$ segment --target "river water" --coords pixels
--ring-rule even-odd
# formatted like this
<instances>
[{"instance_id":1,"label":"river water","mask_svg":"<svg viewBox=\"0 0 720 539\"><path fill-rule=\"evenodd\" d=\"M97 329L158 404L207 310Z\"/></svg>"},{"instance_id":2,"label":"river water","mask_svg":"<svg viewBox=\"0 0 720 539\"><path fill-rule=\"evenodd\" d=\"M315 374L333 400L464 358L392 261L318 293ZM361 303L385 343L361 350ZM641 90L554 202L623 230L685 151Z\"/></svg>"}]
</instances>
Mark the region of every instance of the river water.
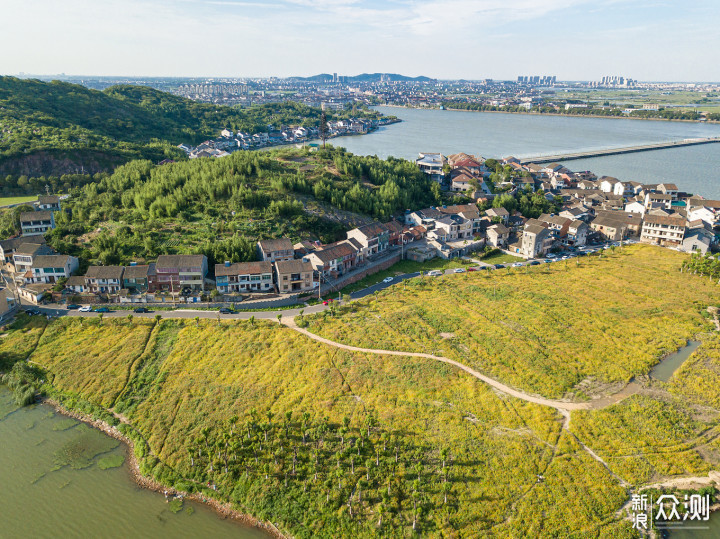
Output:
<instances>
[{"instance_id":1,"label":"river water","mask_svg":"<svg viewBox=\"0 0 720 539\"><path fill-rule=\"evenodd\" d=\"M720 124L576 117L460 111L428 110L381 106L376 108L382 113L399 117L403 122L386 126L367 136L338 137L329 141L356 154L399 157L414 160L420 152L441 152L446 155L461 151L486 157L525 157L628 146L694 138L720 136ZM597 174L614 176L624 181L632 180L647 183L675 182L681 190L701 194L709 198L720 198L720 143L571 161L564 164L572 170L591 170Z\"/></svg>"},{"instance_id":2,"label":"river water","mask_svg":"<svg viewBox=\"0 0 720 539\"><path fill-rule=\"evenodd\" d=\"M186 501L181 510L174 514L162 494L138 487L132 478L126 465L102 470L98 463L125 456L125 447L103 433L60 415L46 404L17 409L7 388L0 385L0 538L65 538L76 537L99 538L185 537L210 538L259 538L268 536L221 518L204 505ZM56 470L64 461L69 463Z\"/></svg>"}]
</instances>

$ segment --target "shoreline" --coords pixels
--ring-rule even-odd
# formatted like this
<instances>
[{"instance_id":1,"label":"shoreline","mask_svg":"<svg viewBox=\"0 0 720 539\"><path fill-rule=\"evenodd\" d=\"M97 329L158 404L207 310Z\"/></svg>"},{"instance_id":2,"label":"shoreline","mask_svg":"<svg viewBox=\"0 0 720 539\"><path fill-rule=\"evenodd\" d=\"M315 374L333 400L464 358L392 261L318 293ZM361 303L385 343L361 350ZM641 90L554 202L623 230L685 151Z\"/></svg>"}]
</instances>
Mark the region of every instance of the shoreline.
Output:
<instances>
[{"instance_id":1,"label":"shoreline","mask_svg":"<svg viewBox=\"0 0 720 539\"><path fill-rule=\"evenodd\" d=\"M654 121L675 122L706 124L720 124L719 120L707 120L703 121L697 120L656 118L647 118L628 116L612 116L592 114L566 114L554 112L553 113L509 111L497 110L478 110L451 108L447 108L441 109L437 107L423 107L399 105L383 104L374 106L382 106L396 108L403 108L419 110L442 110L452 112L474 112L487 113L510 114L542 116L552 116L582 118L595 118L612 120L617 119L642 120Z\"/></svg>"},{"instance_id":2,"label":"shoreline","mask_svg":"<svg viewBox=\"0 0 720 539\"><path fill-rule=\"evenodd\" d=\"M38 404L48 404L58 413L86 424L121 442L125 446L126 460L123 465L138 486L168 496L178 495L185 499L208 506L219 518L228 519L245 528L260 530L277 539L287 539L271 522L263 521L233 508L230 503L224 503L216 499L207 497L200 493L188 493L162 484L154 479L141 474L138 461L135 455L133 442L116 428L103 421L95 419L86 414L66 409L60 403L50 398L42 398Z\"/></svg>"}]
</instances>

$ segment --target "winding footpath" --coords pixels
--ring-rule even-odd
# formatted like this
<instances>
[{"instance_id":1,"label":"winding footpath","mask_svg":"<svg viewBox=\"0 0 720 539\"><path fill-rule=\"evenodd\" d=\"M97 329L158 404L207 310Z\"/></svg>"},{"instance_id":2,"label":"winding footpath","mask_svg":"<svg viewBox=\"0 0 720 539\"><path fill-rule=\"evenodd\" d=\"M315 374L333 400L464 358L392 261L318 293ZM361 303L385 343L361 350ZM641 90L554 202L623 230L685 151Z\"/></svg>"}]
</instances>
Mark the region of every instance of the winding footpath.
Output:
<instances>
[{"instance_id":1,"label":"winding footpath","mask_svg":"<svg viewBox=\"0 0 720 539\"><path fill-rule=\"evenodd\" d=\"M429 354L387 350L363 348L343 344L317 335L297 326L293 317L286 316L281 318L281 323L294 330L314 340L330 346L351 351L382 355L390 355L408 357L417 357L434 360L452 365L464 371L500 391L514 397L530 402L551 407L563 413L575 410L587 410L591 408L591 403L578 403L547 399L539 396L533 395L514 389L463 364L446 357Z\"/></svg>"}]
</instances>

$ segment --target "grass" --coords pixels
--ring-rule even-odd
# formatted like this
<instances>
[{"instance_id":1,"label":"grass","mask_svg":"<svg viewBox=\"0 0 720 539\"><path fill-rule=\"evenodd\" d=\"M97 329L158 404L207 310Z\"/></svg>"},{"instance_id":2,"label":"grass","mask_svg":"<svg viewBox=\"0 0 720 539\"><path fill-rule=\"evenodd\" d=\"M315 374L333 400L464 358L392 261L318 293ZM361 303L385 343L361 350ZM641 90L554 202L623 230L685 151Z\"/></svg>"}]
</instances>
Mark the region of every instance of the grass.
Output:
<instances>
[{"instance_id":1,"label":"grass","mask_svg":"<svg viewBox=\"0 0 720 539\"><path fill-rule=\"evenodd\" d=\"M686 255L660 248L638 245L595 257L512 270L467 273L440 280L412 279L403 287L394 287L354 303L351 309L341 309L338 317L325 313L305 317L311 331L333 340L356 346L441 354L460 361L517 387L549 397L572 396L582 381L592 379L604 382L627 382L634 376L647 373L664 353L677 350L690 337L711 327L703 313L705 307L718 301L718 290L714 282L678 270Z\"/></svg>"},{"instance_id":2,"label":"grass","mask_svg":"<svg viewBox=\"0 0 720 539\"><path fill-rule=\"evenodd\" d=\"M441 270L452 269L462 267L467 267L471 262L456 258L449 259L435 258L424 262L417 262L409 260L401 260L389 268L368 276L356 282L341 289L341 293L351 293L379 283L386 277L395 277L404 273L427 272L433 270Z\"/></svg>"},{"instance_id":3,"label":"grass","mask_svg":"<svg viewBox=\"0 0 720 539\"><path fill-rule=\"evenodd\" d=\"M591 459L566 435L561 435L561 417L552 409L496 395L488 386L454 368L429 360L359 354L326 346L270 322L163 321L151 330L146 347L136 346L120 357L102 352L108 347L100 331L128 343L149 330L140 322L88 327L77 318L54 322L32 359L55 373L54 386L97 403L111 402L120 384L115 373L129 369L129 378L114 404L147 441L150 454L141 449L142 470L170 485L199 489L210 481L218 489L209 493L261 518L271 519L297 537L375 536L381 509L384 536L409 535L415 514L420 535L531 535L541 528L551 535L575 534L626 525L614 521L613 514L627 496L609 473ZM448 502L444 504L442 450L448 449ZM363 456L352 463L348 443L363 445ZM292 446L297 451L298 473L285 475L292 460ZM371 437L361 434L369 416L376 420ZM362 485L362 501L352 492L367 473L371 479ZM350 427L341 444L341 425L346 416ZM569 507L558 502L568 491L573 494ZM340 459L341 489L337 488L338 470L336 459ZM542 508L536 511L532 499L543 499ZM251 445L246 440L245 425L253 434ZM83 367L87 358L94 358L92 369ZM399 463L394 463L394 447L399 447ZM545 475L545 484L537 485L537 474ZM352 499L353 517L348 514L348 496ZM274 412L275 418L268 424L266 411ZM240 418L233 435L232 416ZM417 484L416 466L423 470ZM257 464L252 454L260 446ZM377 468L373 462L376 453L381 463ZM317 435L325 440L316 446Z\"/></svg>"},{"instance_id":4,"label":"grass","mask_svg":"<svg viewBox=\"0 0 720 539\"><path fill-rule=\"evenodd\" d=\"M28 203L37 201L38 197L35 195L31 196L24 196L4 197L0 197L0 207L24 203Z\"/></svg>"},{"instance_id":5,"label":"grass","mask_svg":"<svg viewBox=\"0 0 720 539\"><path fill-rule=\"evenodd\" d=\"M636 486L677 474L702 474L715 465L717 414L706 406L720 407L714 382L720 369L720 338L709 339L667 383L655 382L650 395L637 395L603 410L573 412L569 433L562 428L563 418L553 409L500 395L478 380L446 364L420 358L363 354L324 345L268 321L162 320L88 320L69 318L51 322L30 359L48 370L58 399L108 419L110 407L128 421L117 428L134 439L142 473L183 490L197 490L269 521L295 537L404 537L414 532L427 537L633 537L630 523L615 516L630 495L613 473ZM715 283L678 270L683 254L641 245L572 263L408 281L407 290L393 289L340 308L337 318L328 313L312 317L311 330L348 342L403 350L438 351L547 395L568 393L580 379L623 380L648 370L663 352L677 349L689 337L710 327L703 308L719 303ZM33 343L23 325L8 330L3 342ZM611 472L588 454L580 441L606 460Z\"/></svg>"},{"instance_id":6,"label":"grass","mask_svg":"<svg viewBox=\"0 0 720 539\"><path fill-rule=\"evenodd\" d=\"M483 263L484 262L490 264L509 264L517 262L524 262L525 259L511 255L503 253L496 253L498 254L491 255L481 259Z\"/></svg>"}]
</instances>

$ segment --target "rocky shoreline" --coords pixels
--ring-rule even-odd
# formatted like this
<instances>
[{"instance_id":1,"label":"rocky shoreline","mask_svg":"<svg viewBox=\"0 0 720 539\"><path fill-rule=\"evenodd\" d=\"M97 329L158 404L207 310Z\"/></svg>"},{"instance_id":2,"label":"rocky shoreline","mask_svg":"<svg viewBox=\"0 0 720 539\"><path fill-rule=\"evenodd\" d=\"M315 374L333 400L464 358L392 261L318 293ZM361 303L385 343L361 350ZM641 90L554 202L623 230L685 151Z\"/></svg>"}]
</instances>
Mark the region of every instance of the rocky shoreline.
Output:
<instances>
[{"instance_id":1,"label":"rocky shoreline","mask_svg":"<svg viewBox=\"0 0 720 539\"><path fill-rule=\"evenodd\" d=\"M133 480L141 487L169 496L177 496L203 504L211 508L216 514L222 518L231 520L247 528L253 528L263 531L273 538L282 539L287 539L272 523L260 520L250 515L237 511L228 503L224 503L199 493L187 493L162 484L151 478L141 474L138 461L135 455L133 442L116 428L103 421L97 420L86 414L66 409L55 400L46 398L42 402L48 404L53 407L55 411L65 416L75 419L101 431L111 437L123 443L126 449L126 463Z\"/></svg>"}]
</instances>

